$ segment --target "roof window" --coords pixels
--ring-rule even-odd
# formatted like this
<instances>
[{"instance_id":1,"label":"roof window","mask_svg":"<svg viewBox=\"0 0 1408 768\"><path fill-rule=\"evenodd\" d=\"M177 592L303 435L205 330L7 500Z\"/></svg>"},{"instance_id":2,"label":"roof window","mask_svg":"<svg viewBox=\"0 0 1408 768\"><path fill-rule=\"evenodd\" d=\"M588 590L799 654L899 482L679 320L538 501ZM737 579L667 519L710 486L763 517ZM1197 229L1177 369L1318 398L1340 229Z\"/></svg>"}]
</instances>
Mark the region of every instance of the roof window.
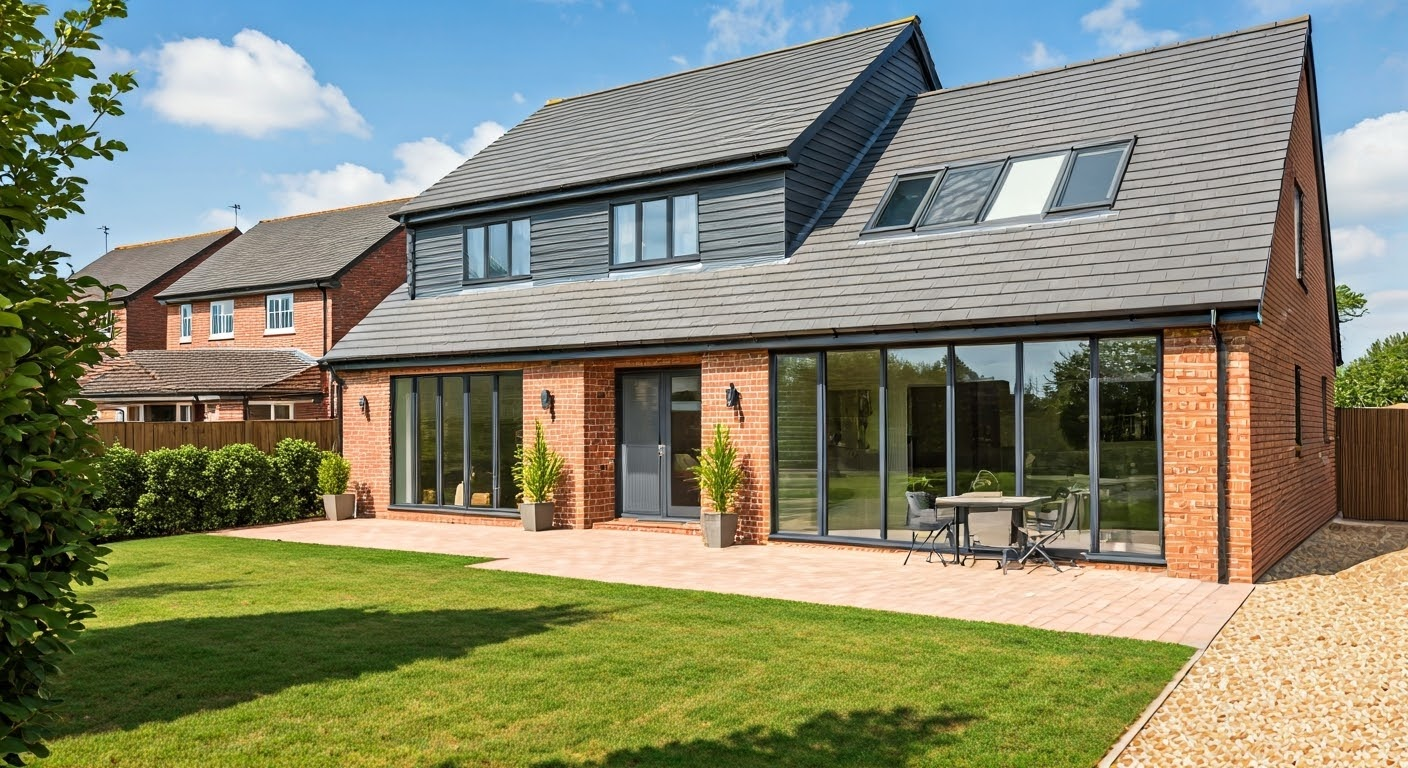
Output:
<instances>
[{"instance_id":1,"label":"roof window","mask_svg":"<svg viewBox=\"0 0 1408 768\"><path fill-rule=\"evenodd\" d=\"M961 227L982 222L1037 220L1054 213L1112 206L1134 140L1130 139L1007 158L996 161L950 166L930 171L897 175L866 231L870 232Z\"/></svg>"}]
</instances>

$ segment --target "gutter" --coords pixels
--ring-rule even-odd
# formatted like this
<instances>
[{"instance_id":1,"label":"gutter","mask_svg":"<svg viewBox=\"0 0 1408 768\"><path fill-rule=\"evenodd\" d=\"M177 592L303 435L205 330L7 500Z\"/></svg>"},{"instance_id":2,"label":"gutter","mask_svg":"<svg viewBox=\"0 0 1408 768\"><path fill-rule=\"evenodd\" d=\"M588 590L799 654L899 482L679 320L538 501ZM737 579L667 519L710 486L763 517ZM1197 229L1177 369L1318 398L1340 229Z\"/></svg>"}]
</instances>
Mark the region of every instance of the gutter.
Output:
<instances>
[{"instance_id":1,"label":"gutter","mask_svg":"<svg viewBox=\"0 0 1408 768\"><path fill-rule=\"evenodd\" d=\"M316 288L323 289L340 287L340 281L333 278L295 283L276 283L222 290L182 294L164 294L155 298L162 305L212 299L218 299L275 292L290 292L298 290Z\"/></svg>"},{"instance_id":2,"label":"gutter","mask_svg":"<svg viewBox=\"0 0 1408 768\"><path fill-rule=\"evenodd\" d=\"M1216 347L1216 396L1217 448L1217 510L1216 514L1217 530L1217 581L1220 585L1229 583L1230 559L1229 546L1230 528L1227 498L1229 484L1229 439L1227 419L1228 406L1227 397L1227 352L1225 340L1220 332L1218 311L1214 308L1209 319Z\"/></svg>"}]
</instances>

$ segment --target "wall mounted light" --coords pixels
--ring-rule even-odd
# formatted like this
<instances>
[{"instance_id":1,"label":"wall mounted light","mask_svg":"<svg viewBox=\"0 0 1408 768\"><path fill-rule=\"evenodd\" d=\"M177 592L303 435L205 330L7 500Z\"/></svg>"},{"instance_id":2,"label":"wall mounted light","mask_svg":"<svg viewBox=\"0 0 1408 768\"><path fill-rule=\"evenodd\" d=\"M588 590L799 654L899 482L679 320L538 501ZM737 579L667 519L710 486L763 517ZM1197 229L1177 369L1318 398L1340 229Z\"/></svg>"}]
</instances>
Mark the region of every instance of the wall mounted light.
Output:
<instances>
[{"instance_id":1,"label":"wall mounted light","mask_svg":"<svg viewBox=\"0 0 1408 768\"><path fill-rule=\"evenodd\" d=\"M549 390L545 388L540 392L540 402L541 408L549 413L550 419L555 421L555 399L553 395Z\"/></svg>"},{"instance_id":2,"label":"wall mounted light","mask_svg":"<svg viewBox=\"0 0 1408 768\"><path fill-rule=\"evenodd\" d=\"M740 394L732 382L725 391L725 405L729 408L737 408L739 404Z\"/></svg>"},{"instance_id":3,"label":"wall mounted light","mask_svg":"<svg viewBox=\"0 0 1408 768\"><path fill-rule=\"evenodd\" d=\"M359 399L358 404L361 411L364 415L369 415L369 403L368 398L363 394Z\"/></svg>"}]
</instances>

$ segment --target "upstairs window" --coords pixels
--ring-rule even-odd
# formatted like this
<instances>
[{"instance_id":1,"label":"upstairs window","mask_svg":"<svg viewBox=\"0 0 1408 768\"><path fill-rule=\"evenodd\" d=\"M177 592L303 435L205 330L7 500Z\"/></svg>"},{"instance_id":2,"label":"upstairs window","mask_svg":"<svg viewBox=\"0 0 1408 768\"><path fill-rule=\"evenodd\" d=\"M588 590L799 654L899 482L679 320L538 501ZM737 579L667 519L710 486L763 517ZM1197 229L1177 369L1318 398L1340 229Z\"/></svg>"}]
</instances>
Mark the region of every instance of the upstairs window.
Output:
<instances>
[{"instance_id":1,"label":"upstairs window","mask_svg":"<svg viewBox=\"0 0 1408 768\"><path fill-rule=\"evenodd\" d=\"M474 281L529 276L531 272L531 220L526 218L471 227L464 229L464 281Z\"/></svg>"},{"instance_id":2,"label":"upstairs window","mask_svg":"<svg viewBox=\"0 0 1408 768\"><path fill-rule=\"evenodd\" d=\"M282 294L274 294L266 296L266 332L272 332L280 331L291 332L294 328L293 296L290 292Z\"/></svg>"},{"instance_id":3,"label":"upstairs window","mask_svg":"<svg viewBox=\"0 0 1408 768\"><path fill-rule=\"evenodd\" d=\"M1040 218L1053 213L1112 206L1133 142L1129 140L1007 158L998 161L952 166L933 171L896 176L866 231L885 231L955 227L979 223Z\"/></svg>"},{"instance_id":4,"label":"upstairs window","mask_svg":"<svg viewBox=\"0 0 1408 768\"><path fill-rule=\"evenodd\" d=\"M210 339L228 339L234 337L234 300L224 300L222 301L211 301L210 306Z\"/></svg>"},{"instance_id":5,"label":"upstairs window","mask_svg":"<svg viewBox=\"0 0 1408 768\"><path fill-rule=\"evenodd\" d=\"M179 330L180 336L179 341L183 343L188 343L191 341L192 331L193 309L191 304L182 304L179 308Z\"/></svg>"},{"instance_id":6,"label":"upstairs window","mask_svg":"<svg viewBox=\"0 0 1408 768\"><path fill-rule=\"evenodd\" d=\"M611 205L611 264L617 266L694 257L699 256L698 213L698 196L693 194Z\"/></svg>"}]
</instances>

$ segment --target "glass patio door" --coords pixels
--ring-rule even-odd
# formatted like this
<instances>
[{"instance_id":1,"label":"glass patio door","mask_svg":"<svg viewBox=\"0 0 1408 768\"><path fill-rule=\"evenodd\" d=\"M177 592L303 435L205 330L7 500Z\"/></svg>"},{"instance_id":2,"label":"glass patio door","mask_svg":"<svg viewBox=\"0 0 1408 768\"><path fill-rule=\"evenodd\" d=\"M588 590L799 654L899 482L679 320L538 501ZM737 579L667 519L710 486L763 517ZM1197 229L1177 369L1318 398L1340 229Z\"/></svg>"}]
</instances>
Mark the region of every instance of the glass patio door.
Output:
<instances>
[{"instance_id":1,"label":"glass patio door","mask_svg":"<svg viewBox=\"0 0 1408 768\"><path fill-rule=\"evenodd\" d=\"M618 495L620 512L623 516L691 519L700 516L700 499L698 486L691 470L697 463L701 445L701 383L699 370L622 373L618 380Z\"/></svg>"}]
</instances>

